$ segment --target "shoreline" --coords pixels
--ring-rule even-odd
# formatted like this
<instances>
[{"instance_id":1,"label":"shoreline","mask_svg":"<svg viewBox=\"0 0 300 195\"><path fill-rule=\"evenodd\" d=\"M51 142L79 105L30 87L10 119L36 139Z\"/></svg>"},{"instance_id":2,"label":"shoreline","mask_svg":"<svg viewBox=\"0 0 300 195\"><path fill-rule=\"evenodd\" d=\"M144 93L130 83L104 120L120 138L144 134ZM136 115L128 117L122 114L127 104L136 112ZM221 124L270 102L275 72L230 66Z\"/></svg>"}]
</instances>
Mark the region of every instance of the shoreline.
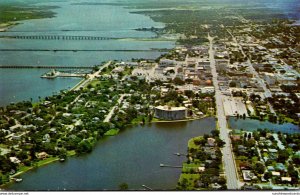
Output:
<instances>
[{"instance_id":1,"label":"shoreline","mask_svg":"<svg viewBox=\"0 0 300 195\"><path fill-rule=\"evenodd\" d=\"M45 159L41 161L35 162L38 163L40 162L40 165L32 165L26 168L25 170L21 171L9 176L10 177L10 181L2 184L1 186L0 184L0 191L2 190L6 190L6 187L15 183L11 178L14 178L22 175L30 171L37 170L42 167L46 166L52 163L56 162L60 160L60 158L56 157L51 157L53 158L52 160L50 156L50 159ZM76 155L76 153L74 152L69 152L71 153L67 155L68 158ZM45 161L44 163L42 162Z\"/></svg>"},{"instance_id":2,"label":"shoreline","mask_svg":"<svg viewBox=\"0 0 300 195\"><path fill-rule=\"evenodd\" d=\"M18 24L22 24L18 22L8 22L6 23L0 23L0 34L2 32L6 32L10 29L18 25Z\"/></svg>"},{"instance_id":3,"label":"shoreline","mask_svg":"<svg viewBox=\"0 0 300 195\"><path fill-rule=\"evenodd\" d=\"M170 121L166 120L152 121L151 120L150 124L155 123L171 123L182 122L186 122L198 120L204 119L210 117L216 117L214 116L209 116L205 115L205 116L197 118L190 118L179 120L174 120Z\"/></svg>"},{"instance_id":4,"label":"shoreline","mask_svg":"<svg viewBox=\"0 0 300 195\"><path fill-rule=\"evenodd\" d=\"M57 157L51 157L53 158L52 160L50 156L50 160L49 158L41 161L36 162L36 163L40 163L42 164L35 166L36 165L29 166L31 167L26 167L26 169L18 172L14 174L9 176L11 178L17 177L22 175L30 171L37 170L42 167L58 161L59 161L59 158ZM170 121L155 121L148 123L144 124L146 125L148 124L161 123L168 123L185 122L194 121L204 119L210 117L215 117L213 116L205 116L198 118L194 118L182 120ZM0 190L5 190L6 192L6 187L15 183L16 182L10 179L10 181L1 185L0 186ZM120 132L116 133L118 134L112 135L107 135L102 138L105 138L111 137L119 135ZM76 153L71 153L69 150L70 154L67 155L67 157L71 157L76 155ZM127 128L131 128L134 126L130 126ZM101 141L101 140L102 139L98 140ZM44 163L42 162L45 161Z\"/></svg>"}]
</instances>

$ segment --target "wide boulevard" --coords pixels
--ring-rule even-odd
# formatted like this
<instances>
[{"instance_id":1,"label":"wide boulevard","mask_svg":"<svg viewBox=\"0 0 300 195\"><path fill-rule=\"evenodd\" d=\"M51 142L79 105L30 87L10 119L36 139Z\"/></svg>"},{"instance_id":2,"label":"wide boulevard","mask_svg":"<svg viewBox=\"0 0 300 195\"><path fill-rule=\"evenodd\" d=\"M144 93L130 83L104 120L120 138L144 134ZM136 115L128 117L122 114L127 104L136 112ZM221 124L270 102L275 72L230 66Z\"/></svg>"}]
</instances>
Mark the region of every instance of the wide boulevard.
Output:
<instances>
[{"instance_id":1,"label":"wide boulevard","mask_svg":"<svg viewBox=\"0 0 300 195\"><path fill-rule=\"evenodd\" d=\"M222 95L218 85L217 73L215 63L213 45L213 37L208 36L208 37L210 44L209 54L211 69L212 74L213 78L213 82L215 89L215 95L217 110L217 116L220 132L220 137L225 143L224 147L222 149L223 159L225 172L227 183L227 188L230 190L235 190L239 189L239 181L237 177L236 169L233 155L231 147L231 142L229 136L229 130L227 127L227 122L226 118L222 101Z\"/></svg>"}]
</instances>

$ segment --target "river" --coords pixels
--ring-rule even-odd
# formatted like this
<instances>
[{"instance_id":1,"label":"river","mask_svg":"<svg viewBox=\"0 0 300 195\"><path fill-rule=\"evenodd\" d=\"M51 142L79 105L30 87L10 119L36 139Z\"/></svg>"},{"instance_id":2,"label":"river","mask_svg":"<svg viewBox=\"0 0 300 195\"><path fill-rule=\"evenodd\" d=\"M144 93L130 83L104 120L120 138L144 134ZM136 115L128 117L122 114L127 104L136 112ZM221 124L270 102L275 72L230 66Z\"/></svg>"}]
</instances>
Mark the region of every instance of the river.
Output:
<instances>
[{"instance_id":1,"label":"river","mask_svg":"<svg viewBox=\"0 0 300 195\"><path fill-rule=\"evenodd\" d=\"M105 190L117 190L119 185L124 182L128 184L130 189L142 189L142 185L146 185L154 189L165 190L175 189L178 180L182 169L174 168L161 168L160 163L172 165L180 165L187 160L184 156L179 157L173 154L178 152L182 153L186 153L188 140L193 137L210 133L215 127L215 118L206 118L204 119L186 122L162 123L156 123L146 126L137 126L129 128L114 137L109 137L99 141L92 153L78 157L71 157L65 163L56 162L38 169L34 171L30 171L21 176L24 179L22 183L17 183L9 187L10 190Z\"/></svg>"},{"instance_id":2,"label":"river","mask_svg":"<svg viewBox=\"0 0 300 195\"><path fill-rule=\"evenodd\" d=\"M45 2L35 5L55 5L60 7L53 10L56 14L56 17L23 21L18 25L12 28L7 32L2 32L1 35L60 35L93 36L127 38L148 38L155 37L157 34L147 31L136 31L137 28L164 27L164 24L155 22L146 16L130 13L131 10L120 6L104 5L78 4L86 1L69 0L65 1ZM43 40L34 40L12 39L2 38L0 41L0 49L44 49L97 50L111 50L109 51L60 51L56 52L50 51L0 51L0 65L42 65L89 66L101 64L102 61L113 60L130 60L133 58L139 58L154 59L163 53L156 51L151 51L152 48L158 49L173 48L175 44L174 40L166 41L146 41L134 39L128 40ZM15 102L32 99L37 102L39 96L42 97L48 96L55 92L74 86L80 80L76 79L61 79L46 81L39 77L49 70L35 70L29 69L25 70L5 69L0 69L0 106L5 106L11 102ZM121 51L119 50L143 50L141 51ZM88 2L98 2L94 0Z\"/></svg>"}]
</instances>

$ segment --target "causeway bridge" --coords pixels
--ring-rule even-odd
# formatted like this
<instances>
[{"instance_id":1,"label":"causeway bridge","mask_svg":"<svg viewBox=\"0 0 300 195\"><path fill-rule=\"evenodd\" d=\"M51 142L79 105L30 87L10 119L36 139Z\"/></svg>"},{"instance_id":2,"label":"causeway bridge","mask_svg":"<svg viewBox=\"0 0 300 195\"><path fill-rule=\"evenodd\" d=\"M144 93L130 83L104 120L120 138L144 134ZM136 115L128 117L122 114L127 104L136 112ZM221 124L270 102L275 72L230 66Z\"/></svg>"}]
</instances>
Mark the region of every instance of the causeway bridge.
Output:
<instances>
[{"instance_id":1,"label":"causeway bridge","mask_svg":"<svg viewBox=\"0 0 300 195\"><path fill-rule=\"evenodd\" d=\"M95 67L93 66L59 66L51 65L53 66L45 65L46 66L38 65L37 66L31 65L19 65L21 66L15 65L0 65L0 69L92 69Z\"/></svg>"},{"instance_id":2,"label":"causeway bridge","mask_svg":"<svg viewBox=\"0 0 300 195\"><path fill-rule=\"evenodd\" d=\"M2 35L0 38L20 39L29 39L46 40L107 40L122 39L120 38L107 37L93 36L82 36L64 35Z\"/></svg>"}]
</instances>

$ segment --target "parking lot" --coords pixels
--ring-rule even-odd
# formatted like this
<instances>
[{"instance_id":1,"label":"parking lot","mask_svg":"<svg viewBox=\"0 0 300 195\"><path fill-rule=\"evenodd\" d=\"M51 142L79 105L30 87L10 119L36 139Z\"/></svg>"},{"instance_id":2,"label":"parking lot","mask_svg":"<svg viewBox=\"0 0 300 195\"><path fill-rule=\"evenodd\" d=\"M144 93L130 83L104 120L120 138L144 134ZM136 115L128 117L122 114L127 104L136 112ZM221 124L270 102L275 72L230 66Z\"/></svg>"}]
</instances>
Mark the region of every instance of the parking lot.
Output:
<instances>
[{"instance_id":1,"label":"parking lot","mask_svg":"<svg viewBox=\"0 0 300 195\"><path fill-rule=\"evenodd\" d=\"M223 105L224 107L226 117L227 116L236 116L237 114L241 115L245 114L247 118L248 116L248 115L246 107L244 103L243 104L243 99L240 97L222 96Z\"/></svg>"}]
</instances>

